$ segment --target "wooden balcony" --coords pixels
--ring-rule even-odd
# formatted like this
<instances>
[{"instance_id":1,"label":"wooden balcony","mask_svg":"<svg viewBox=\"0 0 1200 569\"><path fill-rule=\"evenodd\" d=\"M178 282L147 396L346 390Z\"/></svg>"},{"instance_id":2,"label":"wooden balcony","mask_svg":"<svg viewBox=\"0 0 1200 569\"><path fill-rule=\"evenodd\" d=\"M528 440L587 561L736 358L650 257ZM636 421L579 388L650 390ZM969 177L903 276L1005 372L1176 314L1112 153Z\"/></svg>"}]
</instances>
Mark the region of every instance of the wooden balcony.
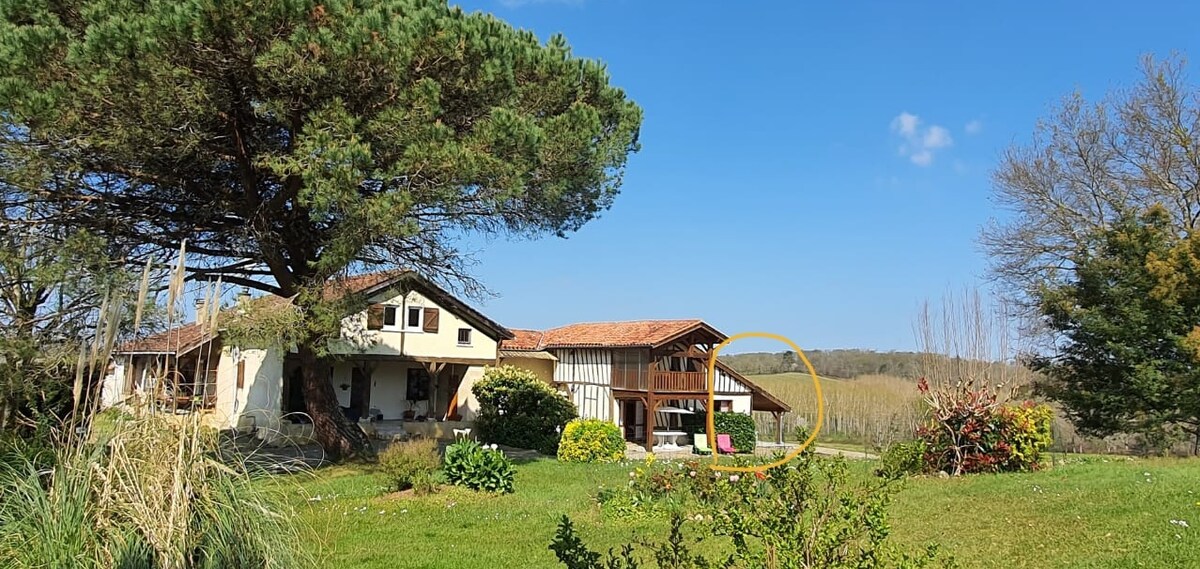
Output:
<instances>
[{"instance_id":1,"label":"wooden balcony","mask_svg":"<svg viewBox=\"0 0 1200 569\"><path fill-rule=\"evenodd\" d=\"M651 375L651 384L653 392L684 392L691 393L707 391L706 372L653 371Z\"/></svg>"},{"instance_id":2,"label":"wooden balcony","mask_svg":"<svg viewBox=\"0 0 1200 569\"><path fill-rule=\"evenodd\" d=\"M615 372L612 377L612 387L617 390L630 391L674 393L701 393L707 391L706 372L654 371L647 374L647 370L643 369L638 372L631 372L627 373Z\"/></svg>"}]
</instances>

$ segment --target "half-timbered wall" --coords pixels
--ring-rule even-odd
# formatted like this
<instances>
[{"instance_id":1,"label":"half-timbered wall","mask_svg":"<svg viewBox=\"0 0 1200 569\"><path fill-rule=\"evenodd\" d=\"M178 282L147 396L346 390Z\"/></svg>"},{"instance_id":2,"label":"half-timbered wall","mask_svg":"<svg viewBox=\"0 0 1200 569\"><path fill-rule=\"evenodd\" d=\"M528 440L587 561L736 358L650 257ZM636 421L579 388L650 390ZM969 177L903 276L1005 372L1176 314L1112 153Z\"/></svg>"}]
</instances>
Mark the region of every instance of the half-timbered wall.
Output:
<instances>
[{"instance_id":1,"label":"half-timbered wall","mask_svg":"<svg viewBox=\"0 0 1200 569\"><path fill-rule=\"evenodd\" d=\"M716 381L714 385L714 392L723 394L742 393L749 394L751 390L723 370L717 367L716 372Z\"/></svg>"},{"instance_id":2,"label":"half-timbered wall","mask_svg":"<svg viewBox=\"0 0 1200 569\"><path fill-rule=\"evenodd\" d=\"M611 390L612 370L612 354L611 350L589 349L554 350L558 363L555 369L554 380L568 393L575 404L581 418L591 418L617 422L618 416L614 409L615 405Z\"/></svg>"}]
</instances>

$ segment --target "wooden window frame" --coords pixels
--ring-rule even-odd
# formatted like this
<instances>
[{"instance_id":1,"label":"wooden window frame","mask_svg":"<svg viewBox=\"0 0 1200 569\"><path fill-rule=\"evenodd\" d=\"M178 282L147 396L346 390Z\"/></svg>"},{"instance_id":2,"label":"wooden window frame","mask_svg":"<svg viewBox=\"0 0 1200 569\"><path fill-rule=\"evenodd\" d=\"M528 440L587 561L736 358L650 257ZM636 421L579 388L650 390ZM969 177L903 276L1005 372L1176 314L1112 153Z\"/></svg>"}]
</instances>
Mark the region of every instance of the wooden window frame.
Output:
<instances>
[{"instance_id":1,"label":"wooden window frame","mask_svg":"<svg viewBox=\"0 0 1200 569\"><path fill-rule=\"evenodd\" d=\"M383 308L383 314L381 319L382 323L381 329L386 330L395 330L399 329L400 306L387 304ZM392 325L387 323L389 310L393 314Z\"/></svg>"},{"instance_id":2,"label":"wooden window frame","mask_svg":"<svg viewBox=\"0 0 1200 569\"><path fill-rule=\"evenodd\" d=\"M423 327L424 325L424 311L425 307L423 305L409 304L404 308L403 320L399 328L408 333L424 333ZM409 326L409 316L416 310L419 318L415 326Z\"/></svg>"},{"instance_id":3,"label":"wooden window frame","mask_svg":"<svg viewBox=\"0 0 1200 569\"><path fill-rule=\"evenodd\" d=\"M469 328L458 328L457 335L457 345L463 347L469 347L472 345L473 329ZM466 332L466 341L463 340L463 333Z\"/></svg>"}]
</instances>

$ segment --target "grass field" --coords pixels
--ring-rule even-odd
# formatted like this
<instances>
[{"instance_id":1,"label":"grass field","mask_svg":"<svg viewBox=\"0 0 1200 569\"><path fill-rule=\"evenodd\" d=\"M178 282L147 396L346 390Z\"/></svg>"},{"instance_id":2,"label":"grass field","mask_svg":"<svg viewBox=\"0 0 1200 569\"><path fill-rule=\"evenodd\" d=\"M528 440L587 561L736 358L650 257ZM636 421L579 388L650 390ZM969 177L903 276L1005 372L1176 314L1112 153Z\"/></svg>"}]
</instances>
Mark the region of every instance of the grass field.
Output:
<instances>
[{"instance_id":1,"label":"grass field","mask_svg":"<svg viewBox=\"0 0 1200 569\"><path fill-rule=\"evenodd\" d=\"M1039 473L977 476L959 479L919 478L907 481L890 509L895 539L906 544L940 543L964 567L1073 567L1200 567L1200 459L1070 458ZM640 536L663 536L665 520L622 521L600 514L592 498L601 485L624 484L630 467L618 465L569 465L546 459L518 465L515 494L489 497L451 488L433 496L397 498L386 495L381 477L354 467L339 467L282 479L286 489L294 495L312 531L312 541L324 567L389 568L442 568L557 567L553 554L547 548L560 515L570 514L592 549L607 549ZM873 463L858 462L856 474L867 477ZM1183 520L1192 527L1184 528L1170 520Z\"/></svg>"},{"instance_id":2,"label":"grass field","mask_svg":"<svg viewBox=\"0 0 1200 569\"><path fill-rule=\"evenodd\" d=\"M911 433L920 418L918 408L919 394L914 383L900 378L876 375L860 377L852 380L821 378L822 391L826 404L826 416L821 439L836 442L849 442L885 445L898 437L900 433ZM753 381L792 406L792 411L785 416L785 433L791 434L796 424L814 425L817 417L815 391L809 375L801 373L776 374L752 376ZM774 431L773 418L765 416L759 418L759 432L769 433Z\"/></svg>"}]
</instances>

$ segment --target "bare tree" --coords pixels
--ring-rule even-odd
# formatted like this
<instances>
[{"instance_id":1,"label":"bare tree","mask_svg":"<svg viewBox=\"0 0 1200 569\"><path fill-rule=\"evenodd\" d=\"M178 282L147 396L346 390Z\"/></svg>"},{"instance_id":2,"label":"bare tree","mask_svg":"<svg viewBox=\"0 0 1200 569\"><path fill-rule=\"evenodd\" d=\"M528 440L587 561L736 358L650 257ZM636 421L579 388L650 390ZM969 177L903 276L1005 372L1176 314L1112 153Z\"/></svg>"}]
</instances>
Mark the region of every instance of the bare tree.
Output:
<instances>
[{"instance_id":1,"label":"bare tree","mask_svg":"<svg viewBox=\"0 0 1200 569\"><path fill-rule=\"evenodd\" d=\"M1141 81L1131 90L1114 92L1098 103L1090 103L1077 93L1066 98L1056 112L1038 124L1031 142L1007 149L994 175L994 200L1011 215L1004 221L993 222L982 231L981 244L992 259L992 275L1003 285L1004 293L1029 315L1038 287L1066 279L1073 267L1071 259L1089 233L1108 226L1123 213L1136 212L1156 203L1165 207L1182 232L1194 229L1200 216L1200 107L1194 87L1188 83L1182 58L1159 61L1146 56Z\"/></svg>"}]
</instances>

